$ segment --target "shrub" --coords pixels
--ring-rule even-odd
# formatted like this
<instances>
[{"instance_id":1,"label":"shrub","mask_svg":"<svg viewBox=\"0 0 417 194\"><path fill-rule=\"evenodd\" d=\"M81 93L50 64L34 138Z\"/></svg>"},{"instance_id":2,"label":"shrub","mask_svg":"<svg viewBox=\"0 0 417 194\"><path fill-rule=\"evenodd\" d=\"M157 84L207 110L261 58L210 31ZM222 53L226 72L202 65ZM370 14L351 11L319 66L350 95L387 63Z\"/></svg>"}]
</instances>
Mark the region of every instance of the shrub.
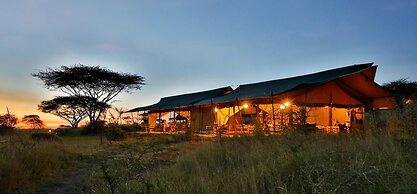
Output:
<instances>
[{"instance_id":1,"label":"shrub","mask_svg":"<svg viewBox=\"0 0 417 194\"><path fill-rule=\"evenodd\" d=\"M8 126L4 125L0 125L0 135L10 135L14 133L15 132L15 128L13 127Z\"/></svg>"},{"instance_id":2,"label":"shrub","mask_svg":"<svg viewBox=\"0 0 417 194\"><path fill-rule=\"evenodd\" d=\"M81 134L82 130L79 128L72 128L62 127L64 128L59 128L55 129L55 134L61 136L77 135Z\"/></svg>"},{"instance_id":3,"label":"shrub","mask_svg":"<svg viewBox=\"0 0 417 194\"><path fill-rule=\"evenodd\" d=\"M262 125L258 122L255 122L255 127L253 131L253 135L255 138L259 138L260 139L264 138L266 134L265 133L265 132L261 126Z\"/></svg>"},{"instance_id":4,"label":"shrub","mask_svg":"<svg viewBox=\"0 0 417 194\"><path fill-rule=\"evenodd\" d=\"M375 111L374 115L369 112L367 113L365 123L365 127L367 132L373 134L386 134L384 133L393 134L405 134L416 137L417 135L417 103L412 103L402 108L398 108L391 110L385 110Z\"/></svg>"},{"instance_id":5,"label":"shrub","mask_svg":"<svg viewBox=\"0 0 417 194\"><path fill-rule=\"evenodd\" d=\"M160 136L162 137L161 141L167 143L176 143L188 141L198 140L198 138L194 133L194 132L191 128L187 127L186 129L185 127L185 132L176 134L171 134L164 136Z\"/></svg>"},{"instance_id":6,"label":"shrub","mask_svg":"<svg viewBox=\"0 0 417 194\"><path fill-rule=\"evenodd\" d=\"M316 124L294 124L294 130L296 130L298 132L309 133L313 133L319 131L319 129L314 125Z\"/></svg>"},{"instance_id":7,"label":"shrub","mask_svg":"<svg viewBox=\"0 0 417 194\"><path fill-rule=\"evenodd\" d=\"M141 125L137 124L132 124L134 125L120 125L120 126L123 130L127 132L131 132L144 131L144 129Z\"/></svg>"},{"instance_id":8,"label":"shrub","mask_svg":"<svg viewBox=\"0 0 417 194\"><path fill-rule=\"evenodd\" d=\"M84 129L82 132L82 134L102 134L105 130L106 126L105 128L105 121L96 121L96 122L88 124Z\"/></svg>"},{"instance_id":9,"label":"shrub","mask_svg":"<svg viewBox=\"0 0 417 194\"><path fill-rule=\"evenodd\" d=\"M121 127L108 127L105 132L105 137L106 135L107 140L112 141L122 141L126 139L127 137L127 132L121 129Z\"/></svg>"},{"instance_id":10,"label":"shrub","mask_svg":"<svg viewBox=\"0 0 417 194\"><path fill-rule=\"evenodd\" d=\"M31 139L35 141L47 141L62 142L62 141L57 135L48 133L34 133L30 135Z\"/></svg>"}]
</instances>

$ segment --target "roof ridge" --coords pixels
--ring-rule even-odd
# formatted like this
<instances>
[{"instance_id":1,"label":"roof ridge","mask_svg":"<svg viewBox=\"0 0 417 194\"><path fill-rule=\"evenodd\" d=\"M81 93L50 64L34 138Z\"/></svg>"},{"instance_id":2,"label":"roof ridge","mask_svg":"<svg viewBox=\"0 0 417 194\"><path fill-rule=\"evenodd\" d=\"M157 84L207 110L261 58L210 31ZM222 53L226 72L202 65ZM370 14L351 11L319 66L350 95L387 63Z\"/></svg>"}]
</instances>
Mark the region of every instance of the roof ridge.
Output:
<instances>
[{"instance_id":1,"label":"roof ridge","mask_svg":"<svg viewBox=\"0 0 417 194\"><path fill-rule=\"evenodd\" d=\"M215 89L207 90L196 92L191 93L187 93L176 95L162 97L161 99L171 98L173 97L177 97L191 95L200 94L213 91L228 89L229 88L233 90L231 87L232 86L226 86L224 87L217 88Z\"/></svg>"},{"instance_id":2,"label":"roof ridge","mask_svg":"<svg viewBox=\"0 0 417 194\"><path fill-rule=\"evenodd\" d=\"M290 77L281 78L277 79L263 81L251 83L244 84L240 84L235 90L240 87L243 86L256 85L256 84L272 82L277 81L288 80L297 78L305 76L309 76L317 74L324 73L331 71L333 71L343 69L347 69L356 66L369 66L368 68L372 66L374 63L372 62L367 63L355 64L352 65L331 69L319 71L313 73L309 73L307 74ZM359 71L361 71L365 70L363 69Z\"/></svg>"}]
</instances>

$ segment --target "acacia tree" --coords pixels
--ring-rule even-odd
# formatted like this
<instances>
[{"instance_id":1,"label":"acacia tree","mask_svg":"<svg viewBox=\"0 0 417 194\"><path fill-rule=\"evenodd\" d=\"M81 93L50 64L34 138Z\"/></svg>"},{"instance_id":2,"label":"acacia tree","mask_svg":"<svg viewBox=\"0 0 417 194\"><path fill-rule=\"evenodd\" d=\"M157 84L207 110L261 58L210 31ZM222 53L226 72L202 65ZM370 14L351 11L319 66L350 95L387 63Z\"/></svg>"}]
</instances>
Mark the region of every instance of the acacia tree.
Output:
<instances>
[{"instance_id":1,"label":"acacia tree","mask_svg":"<svg viewBox=\"0 0 417 194\"><path fill-rule=\"evenodd\" d=\"M43 81L44 84L48 89L61 91L73 97L86 96L93 98L100 102L108 104L109 102L119 94L123 92L129 92L132 90L140 90L142 85L144 85L144 77L134 74L115 72L99 66L88 66L80 64L69 66L62 66L56 69L49 68L44 71L42 71L32 74L35 77ZM102 107L95 107L90 105L89 107L83 107L89 110L88 116L90 120L90 123L96 122L106 109Z\"/></svg>"},{"instance_id":2,"label":"acacia tree","mask_svg":"<svg viewBox=\"0 0 417 194\"><path fill-rule=\"evenodd\" d=\"M100 102L93 98L85 96L70 96L68 97L57 97L51 100L47 101L42 101L40 105L38 105L39 110L43 112L52 114L57 116L69 122L72 128L77 128L79 123L90 114L94 114L90 112L94 110L98 111L100 109L106 109L110 106L105 103ZM89 108L93 106L95 108Z\"/></svg>"},{"instance_id":3,"label":"acacia tree","mask_svg":"<svg viewBox=\"0 0 417 194\"><path fill-rule=\"evenodd\" d=\"M22 120L23 123L32 127L32 129L35 129L44 127L44 123L43 122L38 115L25 115Z\"/></svg>"},{"instance_id":4,"label":"acacia tree","mask_svg":"<svg viewBox=\"0 0 417 194\"><path fill-rule=\"evenodd\" d=\"M389 91L395 96L396 102L399 107L403 107L411 98L416 98L417 96L417 82L415 81L410 81L406 79L398 79L400 80L393 81L386 83L385 82L382 86Z\"/></svg>"},{"instance_id":5,"label":"acacia tree","mask_svg":"<svg viewBox=\"0 0 417 194\"><path fill-rule=\"evenodd\" d=\"M11 114L8 108L6 106L7 112L7 113L3 115L0 115L0 135L6 135L6 134L10 135L10 141L12 141L12 135L14 134L15 128L14 128L18 121L18 119L15 115Z\"/></svg>"},{"instance_id":6,"label":"acacia tree","mask_svg":"<svg viewBox=\"0 0 417 194\"><path fill-rule=\"evenodd\" d=\"M11 114L8 108L5 109L7 109L7 113L3 115L0 115L0 125L2 126L11 127L13 128L17 123L18 119L15 115Z\"/></svg>"}]
</instances>

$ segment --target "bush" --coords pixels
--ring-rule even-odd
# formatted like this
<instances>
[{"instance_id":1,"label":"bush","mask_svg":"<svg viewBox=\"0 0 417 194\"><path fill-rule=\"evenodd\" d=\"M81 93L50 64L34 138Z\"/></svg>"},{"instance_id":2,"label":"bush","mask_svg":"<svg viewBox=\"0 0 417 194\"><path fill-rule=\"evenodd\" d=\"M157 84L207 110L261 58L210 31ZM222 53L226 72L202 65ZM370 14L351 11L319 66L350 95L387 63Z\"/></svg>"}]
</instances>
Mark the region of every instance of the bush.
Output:
<instances>
[{"instance_id":1,"label":"bush","mask_svg":"<svg viewBox=\"0 0 417 194\"><path fill-rule=\"evenodd\" d=\"M82 134L102 134L105 130L106 126L105 128L105 121L96 121L96 122L88 124L85 128L84 126L84 130L82 130Z\"/></svg>"},{"instance_id":2,"label":"bush","mask_svg":"<svg viewBox=\"0 0 417 194\"><path fill-rule=\"evenodd\" d=\"M185 133L181 135L183 136L182 138L187 141L193 141L191 140L195 139L195 137L193 129L192 129L189 127L188 126L185 130Z\"/></svg>"},{"instance_id":3,"label":"bush","mask_svg":"<svg viewBox=\"0 0 417 194\"><path fill-rule=\"evenodd\" d=\"M365 123L365 127L367 132L373 134L406 134L412 136L417 137L417 99L416 101L402 108L398 108L391 110L383 110L375 111L374 116L369 111L365 117L367 118Z\"/></svg>"},{"instance_id":4,"label":"bush","mask_svg":"<svg viewBox=\"0 0 417 194\"><path fill-rule=\"evenodd\" d=\"M69 128L65 127L63 128L59 128L55 129L55 134L61 136L78 135L82 133L80 132L82 132L80 128Z\"/></svg>"},{"instance_id":5,"label":"bush","mask_svg":"<svg viewBox=\"0 0 417 194\"><path fill-rule=\"evenodd\" d=\"M48 133L34 133L30 135L31 139L35 141L47 141L62 142L62 141L57 135Z\"/></svg>"},{"instance_id":6,"label":"bush","mask_svg":"<svg viewBox=\"0 0 417 194\"><path fill-rule=\"evenodd\" d=\"M108 127L105 132L105 137L106 135L107 140L112 141L122 141L126 139L127 137L127 132L121 129L121 127Z\"/></svg>"},{"instance_id":7,"label":"bush","mask_svg":"<svg viewBox=\"0 0 417 194\"><path fill-rule=\"evenodd\" d=\"M2 125L0 125L0 135L10 135L14 133L15 132L15 128L13 127Z\"/></svg>"},{"instance_id":8,"label":"bush","mask_svg":"<svg viewBox=\"0 0 417 194\"><path fill-rule=\"evenodd\" d=\"M120 125L120 126L124 131L129 132L133 132L144 131L144 129L141 125L137 124L132 124L134 125Z\"/></svg>"},{"instance_id":9,"label":"bush","mask_svg":"<svg viewBox=\"0 0 417 194\"><path fill-rule=\"evenodd\" d=\"M265 132L261 126L259 122L256 122L255 125L255 127L253 131L253 136L256 138L260 139L264 138L266 134L265 133Z\"/></svg>"},{"instance_id":10,"label":"bush","mask_svg":"<svg viewBox=\"0 0 417 194\"><path fill-rule=\"evenodd\" d=\"M316 126L315 124L294 124L294 130L298 131L296 132L310 133L314 133L320 131Z\"/></svg>"}]
</instances>

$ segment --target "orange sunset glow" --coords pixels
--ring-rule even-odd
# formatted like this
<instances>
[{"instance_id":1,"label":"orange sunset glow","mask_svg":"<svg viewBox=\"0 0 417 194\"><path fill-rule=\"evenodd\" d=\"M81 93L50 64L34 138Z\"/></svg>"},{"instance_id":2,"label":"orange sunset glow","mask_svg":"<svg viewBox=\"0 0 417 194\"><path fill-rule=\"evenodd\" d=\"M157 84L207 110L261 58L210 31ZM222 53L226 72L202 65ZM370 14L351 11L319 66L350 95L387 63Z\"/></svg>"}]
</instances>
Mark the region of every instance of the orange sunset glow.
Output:
<instances>
[{"instance_id":1,"label":"orange sunset glow","mask_svg":"<svg viewBox=\"0 0 417 194\"><path fill-rule=\"evenodd\" d=\"M2 91L0 93L0 114L6 114L6 107L9 108L10 112L15 115L20 119L27 115L34 114L39 115L41 119L45 124L47 128L55 128L62 124L67 125L67 123L61 119L53 115L44 113L38 110L38 105L42 99L35 95L27 94L18 92ZM23 129L29 127L22 123L18 123L17 127Z\"/></svg>"}]
</instances>

